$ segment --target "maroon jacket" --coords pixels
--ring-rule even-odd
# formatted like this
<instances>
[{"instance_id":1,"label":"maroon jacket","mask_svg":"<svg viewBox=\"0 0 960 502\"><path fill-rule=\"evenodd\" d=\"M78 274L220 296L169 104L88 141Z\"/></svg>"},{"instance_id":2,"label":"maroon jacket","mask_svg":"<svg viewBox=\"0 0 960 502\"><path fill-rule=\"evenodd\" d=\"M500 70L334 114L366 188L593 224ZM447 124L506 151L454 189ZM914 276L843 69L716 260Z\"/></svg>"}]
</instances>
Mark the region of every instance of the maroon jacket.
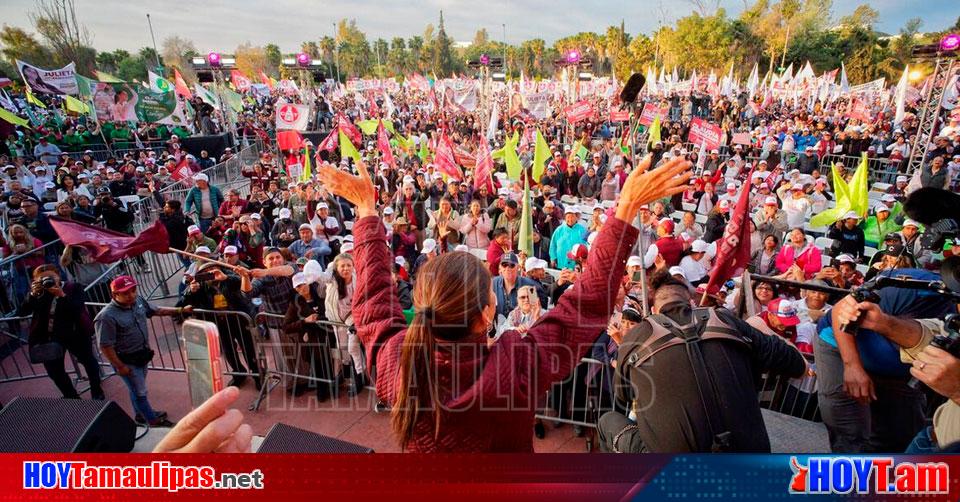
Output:
<instances>
[{"instance_id":1,"label":"maroon jacket","mask_svg":"<svg viewBox=\"0 0 960 502\"><path fill-rule=\"evenodd\" d=\"M561 296L556 307L537 321L523 339L514 331L507 331L491 349L487 349L485 336L480 335L451 344L439 343L436 359L443 413L438 437L434 439L432 414L421 414L406 450L416 452L533 452L532 429L537 402L551 384L566 379L606 326L613 309L627 257L638 235L636 228L615 218L608 221L595 242L581 278ZM388 273L393 263L383 227L378 217L367 217L358 221L354 228L357 287L354 295L353 312L357 332L367 351L367 360L375 363L377 395L390 405L394 403L399 375L399 362L406 326L395 286Z\"/></svg>"}]
</instances>

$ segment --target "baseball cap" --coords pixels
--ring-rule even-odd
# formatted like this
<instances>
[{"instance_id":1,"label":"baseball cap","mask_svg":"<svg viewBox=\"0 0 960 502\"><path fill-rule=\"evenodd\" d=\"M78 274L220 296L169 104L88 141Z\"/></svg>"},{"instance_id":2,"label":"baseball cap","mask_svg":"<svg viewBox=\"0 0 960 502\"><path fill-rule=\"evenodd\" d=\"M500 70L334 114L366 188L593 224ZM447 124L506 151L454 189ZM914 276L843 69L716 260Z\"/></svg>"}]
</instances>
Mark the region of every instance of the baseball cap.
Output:
<instances>
[{"instance_id":1,"label":"baseball cap","mask_svg":"<svg viewBox=\"0 0 960 502\"><path fill-rule=\"evenodd\" d=\"M856 263L855 259L850 255L848 254L841 254L836 258L839 263Z\"/></svg>"},{"instance_id":2,"label":"baseball cap","mask_svg":"<svg viewBox=\"0 0 960 502\"><path fill-rule=\"evenodd\" d=\"M395 264L400 266L404 266L406 265L406 261L404 257L402 256L398 256L396 257L395 258Z\"/></svg>"},{"instance_id":3,"label":"baseball cap","mask_svg":"<svg viewBox=\"0 0 960 502\"><path fill-rule=\"evenodd\" d=\"M290 218L292 214L291 210L288 208L281 208L279 212L279 217L282 219Z\"/></svg>"},{"instance_id":4,"label":"baseball cap","mask_svg":"<svg viewBox=\"0 0 960 502\"><path fill-rule=\"evenodd\" d=\"M778 319L784 326L795 326L801 322L797 314L797 312L791 301L783 298L778 298L771 301L767 307L768 311Z\"/></svg>"},{"instance_id":5,"label":"baseball cap","mask_svg":"<svg viewBox=\"0 0 960 502\"><path fill-rule=\"evenodd\" d=\"M187 230L188 234L201 233L202 233L200 228L196 225L190 225Z\"/></svg>"},{"instance_id":6,"label":"baseball cap","mask_svg":"<svg viewBox=\"0 0 960 502\"><path fill-rule=\"evenodd\" d=\"M897 256L904 252L904 245L897 243L899 244L894 244L886 246L884 250L887 255Z\"/></svg>"},{"instance_id":7,"label":"baseball cap","mask_svg":"<svg viewBox=\"0 0 960 502\"><path fill-rule=\"evenodd\" d=\"M727 183L726 188L728 190L736 190L737 186L736 183L730 182L731 183Z\"/></svg>"},{"instance_id":8,"label":"baseball cap","mask_svg":"<svg viewBox=\"0 0 960 502\"><path fill-rule=\"evenodd\" d=\"M383 214L386 215L394 214L394 211L392 207L388 206L389 207L384 208Z\"/></svg>"},{"instance_id":9,"label":"baseball cap","mask_svg":"<svg viewBox=\"0 0 960 502\"><path fill-rule=\"evenodd\" d=\"M693 242L691 246L691 251L697 253L702 252L706 252L709 247L708 243L702 240L698 239Z\"/></svg>"},{"instance_id":10,"label":"baseball cap","mask_svg":"<svg viewBox=\"0 0 960 502\"><path fill-rule=\"evenodd\" d=\"M262 218L260 214L255 212L250 214L250 219L253 220L261 220Z\"/></svg>"},{"instance_id":11,"label":"baseball cap","mask_svg":"<svg viewBox=\"0 0 960 502\"><path fill-rule=\"evenodd\" d=\"M860 219L858 214L854 211L849 211L843 216L843 220L849 219L853 219L858 220Z\"/></svg>"},{"instance_id":12,"label":"baseball cap","mask_svg":"<svg viewBox=\"0 0 960 502\"><path fill-rule=\"evenodd\" d=\"M517 255L511 252L502 255L499 262L501 265L506 264L511 264L515 266L519 265L519 260Z\"/></svg>"},{"instance_id":13,"label":"baseball cap","mask_svg":"<svg viewBox=\"0 0 960 502\"><path fill-rule=\"evenodd\" d=\"M726 199L719 201L718 205L720 209L729 209L729 204L730 206L729 200Z\"/></svg>"},{"instance_id":14,"label":"baseball cap","mask_svg":"<svg viewBox=\"0 0 960 502\"><path fill-rule=\"evenodd\" d=\"M898 183L906 183L908 182L908 178L905 176L897 176L896 181Z\"/></svg>"},{"instance_id":15,"label":"baseball cap","mask_svg":"<svg viewBox=\"0 0 960 502\"><path fill-rule=\"evenodd\" d=\"M564 214L580 214L580 209L577 205L573 204L571 204L566 206L564 210Z\"/></svg>"},{"instance_id":16,"label":"baseball cap","mask_svg":"<svg viewBox=\"0 0 960 502\"><path fill-rule=\"evenodd\" d=\"M685 278L686 278L685 274L682 268L678 266L672 266L674 267L670 267L668 271L671 276L679 275Z\"/></svg>"},{"instance_id":17,"label":"baseball cap","mask_svg":"<svg viewBox=\"0 0 960 502\"><path fill-rule=\"evenodd\" d=\"M627 267L638 266L643 266L643 258L639 256L630 256L627 261L626 264Z\"/></svg>"},{"instance_id":18,"label":"baseball cap","mask_svg":"<svg viewBox=\"0 0 960 502\"><path fill-rule=\"evenodd\" d=\"M321 202L317 204L316 208L319 212L320 209L329 209L329 205L324 202Z\"/></svg>"},{"instance_id":19,"label":"baseball cap","mask_svg":"<svg viewBox=\"0 0 960 502\"><path fill-rule=\"evenodd\" d=\"M208 176L203 173L199 173L193 176L193 181L201 181L208 182L209 180Z\"/></svg>"},{"instance_id":20,"label":"baseball cap","mask_svg":"<svg viewBox=\"0 0 960 502\"><path fill-rule=\"evenodd\" d=\"M238 250L236 246L231 245L224 247L223 254L226 255L234 255L238 254Z\"/></svg>"},{"instance_id":21,"label":"baseball cap","mask_svg":"<svg viewBox=\"0 0 960 502\"><path fill-rule=\"evenodd\" d=\"M883 202L896 202L896 199L897 200L895 196L891 194L884 194L881 198L882 203Z\"/></svg>"},{"instance_id":22,"label":"baseball cap","mask_svg":"<svg viewBox=\"0 0 960 502\"><path fill-rule=\"evenodd\" d=\"M196 248L195 253L196 254L204 253L208 254L212 254L212 252L209 247L205 246L200 246Z\"/></svg>"},{"instance_id":23,"label":"baseball cap","mask_svg":"<svg viewBox=\"0 0 960 502\"><path fill-rule=\"evenodd\" d=\"M308 274L303 272L299 272L294 274L292 278L292 284L294 288L298 287L302 285L312 283L311 279Z\"/></svg>"},{"instance_id":24,"label":"baseball cap","mask_svg":"<svg viewBox=\"0 0 960 502\"><path fill-rule=\"evenodd\" d=\"M567 254L567 257L572 260L585 260L588 256L589 251L587 247L583 244L577 243L579 244L575 244Z\"/></svg>"},{"instance_id":25,"label":"baseball cap","mask_svg":"<svg viewBox=\"0 0 960 502\"><path fill-rule=\"evenodd\" d=\"M778 206L778 203L776 197L771 196L767 196L765 200L764 204L770 206Z\"/></svg>"},{"instance_id":26,"label":"baseball cap","mask_svg":"<svg viewBox=\"0 0 960 502\"><path fill-rule=\"evenodd\" d=\"M667 219L665 219L660 222L659 226L664 227L665 231L671 234L674 232L675 226L673 220Z\"/></svg>"},{"instance_id":27,"label":"baseball cap","mask_svg":"<svg viewBox=\"0 0 960 502\"><path fill-rule=\"evenodd\" d=\"M455 246L454 251L459 252L469 252L469 248L467 245L463 244L457 244L459 245ZM352 248L352 244L351 242L351 246Z\"/></svg>"},{"instance_id":28,"label":"baseball cap","mask_svg":"<svg viewBox=\"0 0 960 502\"><path fill-rule=\"evenodd\" d=\"M915 220L907 218L902 225L903 227L912 226L916 228L919 228L920 225Z\"/></svg>"},{"instance_id":29,"label":"baseball cap","mask_svg":"<svg viewBox=\"0 0 960 502\"><path fill-rule=\"evenodd\" d=\"M528 272L538 269L546 268L546 262L535 257L530 257L525 260L524 265L524 269Z\"/></svg>"},{"instance_id":30,"label":"baseball cap","mask_svg":"<svg viewBox=\"0 0 960 502\"><path fill-rule=\"evenodd\" d=\"M425 239L422 244L421 254L428 254L432 252L436 249L437 245L436 240L432 239Z\"/></svg>"},{"instance_id":31,"label":"baseball cap","mask_svg":"<svg viewBox=\"0 0 960 502\"><path fill-rule=\"evenodd\" d=\"M137 286L137 281L132 276L126 275L121 275L111 281L110 286L111 291L115 293L122 293L131 290Z\"/></svg>"},{"instance_id":32,"label":"baseball cap","mask_svg":"<svg viewBox=\"0 0 960 502\"><path fill-rule=\"evenodd\" d=\"M310 224L304 223L305 224L301 224L298 228L298 230L303 230L305 229L313 231L311 230L313 230Z\"/></svg>"},{"instance_id":33,"label":"baseball cap","mask_svg":"<svg viewBox=\"0 0 960 502\"><path fill-rule=\"evenodd\" d=\"M889 241L893 241L902 242L902 238L900 234L896 232L888 232L884 237L884 242Z\"/></svg>"}]
</instances>

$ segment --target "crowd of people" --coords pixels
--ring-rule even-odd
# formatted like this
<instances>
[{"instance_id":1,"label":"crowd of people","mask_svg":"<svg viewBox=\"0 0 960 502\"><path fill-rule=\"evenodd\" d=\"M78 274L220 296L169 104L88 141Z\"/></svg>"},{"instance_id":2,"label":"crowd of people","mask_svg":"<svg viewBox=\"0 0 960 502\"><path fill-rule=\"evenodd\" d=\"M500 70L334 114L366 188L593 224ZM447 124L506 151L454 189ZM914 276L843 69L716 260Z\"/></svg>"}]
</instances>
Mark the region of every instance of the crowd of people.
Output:
<instances>
[{"instance_id":1,"label":"crowd of people","mask_svg":"<svg viewBox=\"0 0 960 502\"><path fill-rule=\"evenodd\" d=\"M640 99L668 109L661 123L661 141L633 141L623 124L591 119L569 126L558 115L538 121L522 110L510 115L509 92L494 95L505 104L492 132L483 114L457 111L410 87L388 95L376 92L361 100L339 88L321 88L296 95L250 100L236 127L246 135L272 134L273 107L288 101L312 103L317 111L313 123L335 133L350 124L377 117L392 124L391 160L373 137L359 143L359 162L309 143L303 145L320 170L319 176L294 176L291 165L303 166L303 150L264 152L241 173L250 183L222 191L201 171L215 161L183 152L173 134L164 153L129 154L100 163L87 156L76 160L54 149L63 137L39 132L32 151L23 130L1 157L5 229L4 257L19 256L12 286L16 296L72 295L101 270L76 248L57 253L33 251L57 239L41 206L58 216L131 233L132 216L120 199L125 196L157 197L171 247L189 252L175 307L155 307L136 295L137 280L122 275L109 284L113 303L93 320L100 350L129 387L139 419L161 427L173 424L147 401L146 371L149 342L127 329L154 315L187 316L194 310L266 313L260 338L227 316L216 317L232 386L264 385L257 346L266 340L278 343L285 390L296 397L312 389L320 401L373 388L383 407L393 409L393 428L404 447L419 451L478 451L530 449L531 436L543 437L548 431L526 411L496 424L512 424L519 430L466 432L473 419L449 427L436 409L428 423L402 403L451 400L448 388L406 389L419 370L396 341L404 311L412 321L404 336L417 340L412 352L457 339L443 323L475 318L464 335L490 353L520 347L518 339L577 342L576 359L537 374L553 415L582 422L583 410L570 387L599 385L611 392L599 427L604 448L615 451L769 451L756 397L756 373L769 372L793 380L781 390L816 396L820 413L796 412L825 422L833 452L904 451L924 428L934 398L905 384L924 351L914 339L902 364L895 344L874 345L839 331L835 306L847 302L842 295L757 280L746 287L738 276L709 284L723 236L742 192L749 191L750 273L816 287L853 288L886 270L919 278L933 277L949 250L927 249L919 243L923 225L905 216L903 202L917 188L955 189L960 169L960 108L945 116L918 173L905 171L918 122L912 113L894 126L887 99L870 100L875 120L849 119L847 97L812 104L782 98L771 103L762 96L647 96ZM651 354L630 360L644 340L701 321L710 333L739 332L751 339L748 358L741 347L729 348L725 386L734 390L718 399L734 416L704 414L676 430L677 416L693 392L678 392L677 410L646 388L631 387ZM883 159L884 172L873 172L869 213L848 212L825 228L810 227L810 218L832 207L837 198L831 158ZM516 132L520 138L521 179L511 179L503 172L478 180L475 153L488 136L498 148ZM881 291L883 313L920 318L941 316L957 306L913 291ZM725 146L708 151L686 142L692 117L703 117L722 127ZM441 132L452 140L464 176L452 176L420 151L435 151ZM192 167L192 184L180 200L161 193L182 160ZM539 130L552 151L538 180L534 178L534 131ZM677 178L660 179L660 191L631 186L658 172L677 175L691 170L690 182L672 187ZM601 384L579 356L593 354L616 380ZM524 242L524 177L530 181L531 246ZM65 397L77 397L59 365L46 367ZM47 323L34 316L31 345L44 344ZM851 181L856 164L835 164L839 179ZM960 438L955 429L936 432L940 447ZM606 109L615 96L590 98L598 109ZM59 270L53 289L36 286ZM733 135L748 133L750 143L732 144ZM885 340L885 330L874 329L873 340ZM90 360L84 348L75 353L81 362ZM801 384L816 375L816 389ZM714 313L701 320L699 307ZM721 356L705 349L705 360Z\"/></svg>"}]
</instances>

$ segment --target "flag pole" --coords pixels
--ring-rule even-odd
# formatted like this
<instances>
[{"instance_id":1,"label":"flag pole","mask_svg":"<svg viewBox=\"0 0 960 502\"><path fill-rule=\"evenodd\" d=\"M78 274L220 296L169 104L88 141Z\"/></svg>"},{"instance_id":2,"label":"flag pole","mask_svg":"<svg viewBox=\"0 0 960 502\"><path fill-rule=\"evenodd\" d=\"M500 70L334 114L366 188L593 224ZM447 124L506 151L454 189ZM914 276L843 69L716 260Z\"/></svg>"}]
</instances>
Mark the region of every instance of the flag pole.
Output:
<instances>
[{"instance_id":1,"label":"flag pole","mask_svg":"<svg viewBox=\"0 0 960 502\"><path fill-rule=\"evenodd\" d=\"M208 257L206 257L192 253L170 247L169 251L198 260L210 262L215 263L229 269L236 271L244 270L245 271L249 270L244 267L230 264Z\"/></svg>"}]
</instances>

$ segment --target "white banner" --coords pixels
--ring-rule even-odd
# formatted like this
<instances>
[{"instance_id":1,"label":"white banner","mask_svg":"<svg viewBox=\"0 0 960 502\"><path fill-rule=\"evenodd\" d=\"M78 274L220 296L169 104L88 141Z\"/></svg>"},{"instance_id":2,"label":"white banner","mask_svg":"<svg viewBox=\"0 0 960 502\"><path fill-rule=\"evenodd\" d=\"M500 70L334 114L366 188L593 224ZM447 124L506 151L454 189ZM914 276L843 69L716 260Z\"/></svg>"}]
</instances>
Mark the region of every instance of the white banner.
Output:
<instances>
[{"instance_id":1,"label":"white banner","mask_svg":"<svg viewBox=\"0 0 960 502\"><path fill-rule=\"evenodd\" d=\"M74 95L78 94L78 88L76 80L75 63L71 63L57 70L47 70L30 65L21 61L17 60L16 64L24 81L33 93L37 93L63 95L64 94Z\"/></svg>"},{"instance_id":2,"label":"white banner","mask_svg":"<svg viewBox=\"0 0 960 502\"><path fill-rule=\"evenodd\" d=\"M285 129L306 130L309 120L309 113L310 109L309 105L287 103L277 104L276 115L276 130Z\"/></svg>"},{"instance_id":3,"label":"white banner","mask_svg":"<svg viewBox=\"0 0 960 502\"><path fill-rule=\"evenodd\" d=\"M532 93L523 95L524 104L526 108L532 116L539 120L545 119L551 115L550 99L551 93L548 91L538 93Z\"/></svg>"}]
</instances>

